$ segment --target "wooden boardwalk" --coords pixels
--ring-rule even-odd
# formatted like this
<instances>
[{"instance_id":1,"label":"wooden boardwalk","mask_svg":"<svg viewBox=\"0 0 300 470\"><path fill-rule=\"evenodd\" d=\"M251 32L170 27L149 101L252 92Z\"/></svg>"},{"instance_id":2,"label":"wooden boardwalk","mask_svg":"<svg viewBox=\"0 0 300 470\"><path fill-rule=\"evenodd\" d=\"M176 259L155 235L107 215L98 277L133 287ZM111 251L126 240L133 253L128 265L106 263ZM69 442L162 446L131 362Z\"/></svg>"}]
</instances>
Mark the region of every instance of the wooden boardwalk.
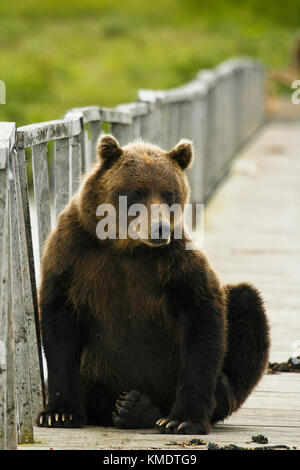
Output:
<instances>
[{"instance_id":1,"label":"wooden boardwalk","mask_svg":"<svg viewBox=\"0 0 300 470\"><path fill-rule=\"evenodd\" d=\"M271 361L286 361L300 345L300 155L300 123L273 123L266 126L257 137L234 161L229 175L215 194L205 211L205 229L204 250L224 283L246 281L251 282L259 288L264 296L271 326ZM78 430L50 429L35 428L36 445L21 445L21 449L162 449L168 450L183 448L181 443L189 441L193 438L200 438L207 443L214 442L223 445L232 443L246 447L259 447L259 444L250 443L252 436L262 434L268 437L269 445L286 445L300 449L300 373L281 373L264 376L257 388L238 412L224 423L216 426L208 436L186 436L160 435L153 431L123 431L115 429L90 427ZM185 449L204 449L208 446L190 446Z\"/></svg>"}]
</instances>

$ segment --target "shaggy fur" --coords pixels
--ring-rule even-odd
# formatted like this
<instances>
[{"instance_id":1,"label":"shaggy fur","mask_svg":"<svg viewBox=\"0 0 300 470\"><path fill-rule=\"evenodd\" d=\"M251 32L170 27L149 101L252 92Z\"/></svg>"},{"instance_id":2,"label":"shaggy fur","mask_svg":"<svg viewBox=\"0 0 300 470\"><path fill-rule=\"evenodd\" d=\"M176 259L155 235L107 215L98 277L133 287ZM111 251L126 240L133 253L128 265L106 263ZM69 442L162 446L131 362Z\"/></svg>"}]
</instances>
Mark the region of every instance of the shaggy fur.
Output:
<instances>
[{"instance_id":1,"label":"shaggy fur","mask_svg":"<svg viewBox=\"0 0 300 470\"><path fill-rule=\"evenodd\" d=\"M39 298L43 344L48 366L48 399L46 409L38 415L37 425L52 427L75 427L92 424L131 428L157 426L161 432L205 434L209 432L211 424L224 419L241 405L261 377L267 362L269 344L267 320L260 295L252 286L245 284L222 287L215 273L202 252L185 250L185 240L171 239L170 243L154 245L141 239L99 240L96 235L96 226L99 220L95 212L100 203L110 203L117 207L119 195L127 195L129 205L137 201L149 207L153 203L179 203L182 207L188 200L189 190L184 171L191 163L193 154L191 144L184 140L168 153L153 145L140 142L134 143L122 148L112 136L103 136L98 143L98 161L84 178L79 191L60 215L55 229L50 235L45 246L42 262L42 279Z\"/></svg>"}]
</instances>

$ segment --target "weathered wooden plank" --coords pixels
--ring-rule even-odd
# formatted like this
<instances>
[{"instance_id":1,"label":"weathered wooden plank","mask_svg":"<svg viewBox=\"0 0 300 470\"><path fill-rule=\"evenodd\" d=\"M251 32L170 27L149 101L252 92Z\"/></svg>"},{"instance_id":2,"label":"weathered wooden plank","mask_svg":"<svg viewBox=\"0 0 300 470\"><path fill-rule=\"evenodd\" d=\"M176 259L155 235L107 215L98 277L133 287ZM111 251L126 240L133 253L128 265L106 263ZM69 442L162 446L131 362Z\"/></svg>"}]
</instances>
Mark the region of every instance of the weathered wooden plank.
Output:
<instances>
[{"instance_id":1,"label":"weathered wooden plank","mask_svg":"<svg viewBox=\"0 0 300 470\"><path fill-rule=\"evenodd\" d=\"M70 188L71 196L76 193L79 187L80 182L80 178L82 174L82 148L81 135L77 136L74 136L71 141L71 154L70 167L71 165L70 172Z\"/></svg>"},{"instance_id":2,"label":"weathered wooden plank","mask_svg":"<svg viewBox=\"0 0 300 470\"><path fill-rule=\"evenodd\" d=\"M157 123L158 129L158 139L159 145L162 149L169 150L169 145L171 130L171 107L173 103L165 103L163 104L158 104L156 105L158 109L159 113L159 122Z\"/></svg>"},{"instance_id":3,"label":"weathered wooden plank","mask_svg":"<svg viewBox=\"0 0 300 470\"><path fill-rule=\"evenodd\" d=\"M17 419L17 409L15 377L14 349L14 335L13 320L12 307L11 288L9 288L8 294L9 296L7 300L7 315L8 321L6 345L7 374L6 401L6 449L16 449L18 442ZM10 269L9 271L9 286L10 284Z\"/></svg>"},{"instance_id":4,"label":"weathered wooden plank","mask_svg":"<svg viewBox=\"0 0 300 470\"><path fill-rule=\"evenodd\" d=\"M113 134L122 146L126 145L131 141L134 139L134 130L133 121L132 124L127 124L113 123L111 124L111 128L112 136Z\"/></svg>"},{"instance_id":5,"label":"weathered wooden plank","mask_svg":"<svg viewBox=\"0 0 300 470\"><path fill-rule=\"evenodd\" d=\"M55 153L54 170L55 192L55 217L57 218L60 212L62 211L69 201L70 193L69 183L70 161L70 140L66 138L55 140Z\"/></svg>"},{"instance_id":6,"label":"weathered wooden plank","mask_svg":"<svg viewBox=\"0 0 300 470\"><path fill-rule=\"evenodd\" d=\"M15 170L16 164L16 157L13 151L10 156L10 167L12 168L13 178L10 182L9 186L10 198L10 225L11 229L10 234L11 238L10 249L10 255L12 260L11 267L12 303L15 349L15 375L17 395L18 411L19 443L29 442L33 442L33 433L32 410L30 382L30 370L28 352L28 341L26 329L25 313L23 296L22 275L19 229L18 196L16 188L16 182L17 182Z\"/></svg>"},{"instance_id":7,"label":"weathered wooden plank","mask_svg":"<svg viewBox=\"0 0 300 470\"><path fill-rule=\"evenodd\" d=\"M269 394L272 393L290 393L300 395L300 376L293 373L281 373L279 374L265 374L262 381L258 384L256 388L256 392L265 392ZM280 387L277 386L280 385Z\"/></svg>"},{"instance_id":8,"label":"weathered wooden plank","mask_svg":"<svg viewBox=\"0 0 300 470\"><path fill-rule=\"evenodd\" d=\"M169 110L169 124L168 141L166 149L170 150L177 144L179 140L180 130L180 103L170 103L168 104Z\"/></svg>"},{"instance_id":9,"label":"weathered wooden plank","mask_svg":"<svg viewBox=\"0 0 300 470\"><path fill-rule=\"evenodd\" d=\"M247 426L251 425L269 427L267 428L279 427L295 429L295 438L300 435L299 420L299 411L289 410L286 409L282 410L275 405L269 408L264 407L260 409L243 407L237 413L232 415L225 423L235 426Z\"/></svg>"},{"instance_id":10,"label":"weathered wooden plank","mask_svg":"<svg viewBox=\"0 0 300 470\"><path fill-rule=\"evenodd\" d=\"M68 138L81 133L81 113L76 114L71 114L61 120L51 121L19 127L17 131L17 144L18 148L24 148L29 147L54 140Z\"/></svg>"},{"instance_id":11,"label":"weathered wooden plank","mask_svg":"<svg viewBox=\"0 0 300 470\"><path fill-rule=\"evenodd\" d=\"M15 141L15 123L9 122L1 122L0 125L0 169L2 169L6 168L9 152L13 145Z\"/></svg>"},{"instance_id":12,"label":"weathered wooden plank","mask_svg":"<svg viewBox=\"0 0 300 470\"><path fill-rule=\"evenodd\" d=\"M139 100L143 102L164 104L167 103L177 103L182 102L191 101L194 94L194 90L190 91L192 90L188 87L182 86L177 88L166 90L150 90L142 89L138 90L138 96Z\"/></svg>"},{"instance_id":13,"label":"weathered wooden plank","mask_svg":"<svg viewBox=\"0 0 300 470\"><path fill-rule=\"evenodd\" d=\"M112 123L127 124L131 124L132 122L132 117L130 113L116 110L117 109L104 108L100 108L101 123L102 122Z\"/></svg>"},{"instance_id":14,"label":"weathered wooden plank","mask_svg":"<svg viewBox=\"0 0 300 470\"><path fill-rule=\"evenodd\" d=\"M92 121L94 122L90 122L89 126L90 132L90 164L94 162L96 158L96 148L97 142L101 132L101 121Z\"/></svg>"},{"instance_id":15,"label":"weathered wooden plank","mask_svg":"<svg viewBox=\"0 0 300 470\"><path fill-rule=\"evenodd\" d=\"M9 204L8 183L12 176L8 159L13 147L15 140L15 123L0 123L0 229L0 334L0 449L16 448L16 434L15 419L13 429L11 426L11 417L15 418L14 410L14 365L11 359L13 344L13 338L11 335L9 318L10 314L11 296L10 273Z\"/></svg>"},{"instance_id":16,"label":"weathered wooden plank","mask_svg":"<svg viewBox=\"0 0 300 470\"><path fill-rule=\"evenodd\" d=\"M247 64L243 63L243 102L245 115L244 122L244 138L247 139L253 134L262 123L264 119L264 83L263 78L264 74L263 67L257 62L248 62Z\"/></svg>"},{"instance_id":17,"label":"weathered wooden plank","mask_svg":"<svg viewBox=\"0 0 300 470\"><path fill-rule=\"evenodd\" d=\"M5 288L6 296L4 300L5 304L3 304L4 310L3 310L6 320L6 389L6 414L5 418L6 432L6 436L5 449L16 449L18 440L17 433L16 404L15 375L14 352L14 332L13 323L12 300L11 274L10 241L11 237L10 232L10 219L9 212L10 201L8 196L7 202L8 204L8 208L6 224L7 228L6 235L7 238L6 243L7 262L5 267L6 273L6 290Z\"/></svg>"},{"instance_id":18,"label":"weathered wooden plank","mask_svg":"<svg viewBox=\"0 0 300 470\"><path fill-rule=\"evenodd\" d=\"M141 140L142 138L142 120L145 115L140 115L142 116L136 116L133 121L133 134L134 140Z\"/></svg>"},{"instance_id":19,"label":"weathered wooden plank","mask_svg":"<svg viewBox=\"0 0 300 470\"><path fill-rule=\"evenodd\" d=\"M0 171L0 179L0 217L3 217L5 212L6 197L7 185L7 179L11 176L11 172L8 163L8 157L11 150L15 142L16 130L15 123L5 122L0 122ZM2 229L4 224L3 219L0 219L1 226L0 233L0 256L1 258L2 238Z\"/></svg>"},{"instance_id":20,"label":"weathered wooden plank","mask_svg":"<svg viewBox=\"0 0 300 470\"><path fill-rule=\"evenodd\" d=\"M216 116L217 109L216 92L217 81L215 72L207 70L197 74L197 79L204 84L207 89L207 128L205 148L205 156L203 168L204 174L204 198L206 201L212 192L216 184L216 173L215 171L218 152L217 117Z\"/></svg>"},{"instance_id":21,"label":"weathered wooden plank","mask_svg":"<svg viewBox=\"0 0 300 470\"><path fill-rule=\"evenodd\" d=\"M2 169L0 172L0 225L1 229L0 250L1 267L0 276L0 450L6 448L6 400L7 378L7 364L6 351L7 329L7 287L8 256L7 252L8 226L8 201L7 178L7 170Z\"/></svg>"},{"instance_id":22,"label":"weathered wooden plank","mask_svg":"<svg viewBox=\"0 0 300 470\"><path fill-rule=\"evenodd\" d=\"M162 126L162 119L163 113L162 106L156 103L151 105L151 109L147 115L141 117L141 135L143 139L152 143L159 146L163 146L163 137L161 132Z\"/></svg>"},{"instance_id":23,"label":"weathered wooden plank","mask_svg":"<svg viewBox=\"0 0 300 470\"><path fill-rule=\"evenodd\" d=\"M218 179L222 178L228 167L230 161L233 156L234 148L234 130L233 126L234 122L234 111L233 107L234 103L234 96L231 95L232 88L230 86L233 81L233 72L231 68L224 65L217 68L216 71L217 82L216 93L216 99L217 109L216 113L218 138L218 147L217 166L216 170L218 174Z\"/></svg>"},{"instance_id":24,"label":"weathered wooden plank","mask_svg":"<svg viewBox=\"0 0 300 470\"><path fill-rule=\"evenodd\" d=\"M32 146L32 158L33 178L33 182L35 202L35 206L37 213L38 236L39 244L39 251L40 257L42 256L44 243L48 236L51 230L50 194L47 155L47 142Z\"/></svg>"},{"instance_id":25,"label":"weathered wooden plank","mask_svg":"<svg viewBox=\"0 0 300 470\"><path fill-rule=\"evenodd\" d=\"M192 179L193 190L192 197L193 202L203 202L204 194L204 163L206 156L207 137L208 101L207 97L208 93L208 88L204 82L196 79L180 87L188 91L190 109L185 109L186 114L189 113L188 117L189 129L183 133L192 140L194 147L194 163L192 168L188 172L188 173ZM176 110L172 110L172 121L174 111L176 115ZM178 131L177 138L179 133L182 134L182 130ZM178 119L180 123L180 113Z\"/></svg>"},{"instance_id":26,"label":"weathered wooden plank","mask_svg":"<svg viewBox=\"0 0 300 470\"><path fill-rule=\"evenodd\" d=\"M193 96L191 93L191 100L187 101L183 101L179 103L179 120L180 124L179 129L179 139L188 139L192 141L195 151L195 143L193 140L193 124L192 120L195 116L193 114ZM188 178L190 186L190 201L193 203L197 202L201 202L201 200L197 201L196 192L197 191L196 184L195 158L199 158L197 153L197 157L194 153L194 162L192 167L187 169L186 174Z\"/></svg>"},{"instance_id":27,"label":"weathered wooden plank","mask_svg":"<svg viewBox=\"0 0 300 470\"><path fill-rule=\"evenodd\" d=\"M33 252L30 215L29 208L27 179L25 149L20 149L17 153L17 158L15 170L16 185L18 202L19 225L20 235L20 248L21 252L23 295L29 359L33 421L45 402L45 392L41 343L36 286Z\"/></svg>"},{"instance_id":28,"label":"weathered wooden plank","mask_svg":"<svg viewBox=\"0 0 300 470\"><path fill-rule=\"evenodd\" d=\"M254 133L263 123L265 119L265 111L266 107L265 102L266 98L265 93L265 70L262 64L256 62L252 64L250 72L251 85L251 89L252 93L250 105L251 127L251 132Z\"/></svg>"},{"instance_id":29,"label":"weathered wooden plank","mask_svg":"<svg viewBox=\"0 0 300 470\"><path fill-rule=\"evenodd\" d=\"M78 184L77 173L79 176L90 167L92 159L90 142L88 136L88 123L94 124L94 121L100 122L100 108L96 106L92 106L90 107L74 108L66 113L64 119L79 120L80 124L80 132L73 135L75 137L69 139L70 149L70 197ZM72 157L72 152L77 155L76 157ZM72 177L72 168L74 168L74 173ZM75 161L78 155L78 162Z\"/></svg>"},{"instance_id":30,"label":"weathered wooden plank","mask_svg":"<svg viewBox=\"0 0 300 470\"><path fill-rule=\"evenodd\" d=\"M4 243L5 235L6 216L7 206L7 187L8 171L5 169L1 170L0 171L0 260L2 260L4 256L5 253L3 243ZM2 283L0 283L0 298L1 300L2 284ZM1 271L0 274L1 276Z\"/></svg>"},{"instance_id":31,"label":"weathered wooden plank","mask_svg":"<svg viewBox=\"0 0 300 470\"><path fill-rule=\"evenodd\" d=\"M192 139L194 144L195 154L195 158L193 167L194 177L194 202L198 203L202 203L204 200L204 164L206 156L206 147L205 143L207 138L207 118L208 112L207 108L208 104L206 95L194 98L192 110Z\"/></svg>"},{"instance_id":32,"label":"weathered wooden plank","mask_svg":"<svg viewBox=\"0 0 300 470\"><path fill-rule=\"evenodd\" d=\"M270 394L265 392L257 392L251 396L248 400L246 407L252 408L257 410L274 410L275 407L279 410L287 410L296 412L300 412L300 404L299 395L288 394L288 393L277 391L279 392ZM299 385L300 387L300 379L298 379Z\"/></svg>"},{"instance_id":33,"label":"weathered wooden plank","mask_svg":"<svg viewBox=\"0 0 300 470\"><path fill-rule=\"evenodd\" d=\"M253 113L255 122L254 127L255 125L255 130L259 129L265 121L266 117L266 84L265 86L266 72L265 67L260 63L254 65L255 79L254 77L255 83L255 95L256 99L255 100Z\"/></svg>"},{"instance_id":34,"label":"weathered wooden plank","mask_svg":"<svg viewBox=\"0 0 300 470\"><path fill-rule=\"evenodd\" d=\"M81 152L81 173L83 173L88 170L89 164L89 160L88 135L87 131L84 125L80 134Z\"/></svg>"},{"instance_id":35,"label":"weathered wooden plank","mask_svg":"<svg viewBox=\"0 0 300 470\"><path fill-rule=\"evenodd\" d=\"M236 151L240 149L243 142L244 132L245 126L244 121L245 123L245 113L242 108L241 104L243 104L243 97L244 99L243 93L244 89L243 76L244 74L242 66L238 61L234 65L234 70L235 92L235 101L236 119L235 117L236 129L235 137L236 143Z\"/></svg>"},{"instance_id":36,"label":"weathered wooden plank","mask_svg":"<svg viewBox=\"0 0 300 470\"><path fill-rule=\"evenodd\" d=\"M115 109L122 112L130 115L132 120L131 124L127 123L118 123L116 122L111 124L111 131L114 136L120 141L121 145L125 145L131 141L142 137L142 126L143 118L147 116L149 112L149 107L147 103L141 103L138 102L134 103L128 103L117 106Z\"/></svg>"},{"instance_id":37,"label":"weathered wooden plank","mask_svg":"<svg viewBox=\"0 0 300 470\"><path fill-rule=\"evenodd\" d=\"M149 107L147 103L137 102L132 102L130 103L126 103L119 105L114 108L115 111L118 111L123 113L128 114L133 118L140 116L148 115Z\"/></svg>"},{"instance_id":38,"label":"weathered wooden plank","mask_svg":"<svg viewBox=\"0 0 300 470\"><path fill-rule=\"evenodd\" d=\"M81 113L81 114L83 118L83 122L84 124L96 121L100 121L101 119L100 107L98 106L88 106L86 107L80 107L74 108L67 112L65 116L66 117L75 113Z\"/></svg>"},{"instance_id":39,"label":"weathered wooden plank","mask_svg":"<svg viewBox=\"0 0 300 470\"><path fill-rule=\"evenodd\" d=\"M66 116L70 114L78 112L82 113L83 117L83 121L85 124L88 123L98 121L110 123L132 124L132 119L131 110L125 110L114 108L110 108L95 106L88 106L84 107L74 108L67 113Z\"/></svg>"}]
</instances>

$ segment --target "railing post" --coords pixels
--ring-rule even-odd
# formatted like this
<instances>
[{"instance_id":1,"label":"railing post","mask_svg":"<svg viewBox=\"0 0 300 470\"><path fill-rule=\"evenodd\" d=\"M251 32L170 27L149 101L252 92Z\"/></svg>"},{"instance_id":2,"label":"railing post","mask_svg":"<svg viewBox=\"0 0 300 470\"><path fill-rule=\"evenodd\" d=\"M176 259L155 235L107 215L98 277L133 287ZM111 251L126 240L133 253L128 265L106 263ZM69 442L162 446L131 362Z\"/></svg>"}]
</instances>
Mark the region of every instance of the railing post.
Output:
<instances>
[{"instance_id":1,"label":"railing post","mask_svg":"<svg viewBox=\"0 0 300 470\"><path fill-rule=\"evenodd\" d=\"M113 135L117 138L121 145L125 145L134 140L138 138L142 137L142 118L147 115L149 110L147 104L143 103L134 102L120 105L115 108L115 110L121 112L125 115L128 115L132 121L129 123L123 123L121 119L120 122L111 122L111 131Z\"/></svg>"},{"instance_id":2,"label":"railing post","mask_svg":"<svg viewBox=\"0 0 300 470\"><path fill-rule=\"evenodd\" d=\"M17 173L17 160L14 150L10 155L10 165L13 176L9 183L9 192L10 196L9 203L11 245L10 247L11 269L12 301L13 323L15 354L15 375L18 418L19 443L33 443L33 421L31 389L28 338L26 328L26 318L24 302L23 287L22 276L23 278L22 265L20 235L20 216L18 204ZM24 273L26 277L29 273Z\"/></svg>"},{"instance_id":3,"label":"railing post","mask_svg":"<svg viewBox=\"0 0 300 470\"><path fill-rule=\"evenodd\" d=\"M12 174L9 165L9 160L15 141L15 136L16 128L15 123L10 123L2 122L0 125L0 257L1 261L0 266L0 449L15 449L17 445L16 411L14 378L15 374L14 365L14 349L13 338L10 271L11 267L10 252L10 231L9 208L9 186L12 178Z\"/></svg>"},{"instance_id":4,"label":"railing post","mask_svg":"<svg viewBox=\"0 0 300 470\"><path fill-rule=\"evenodd\" d=\"M28 348L30 372L30 376L32 407L32 420L34 421L37 414L45 403L45 390L43 369L41 341L39 324L37 296L33 252L28 190L25 153L24 149L18 149L16 156L16 181L15 179L18 202L19 232L22 269L22 279L25 315L26 328L28 340Z\"/></svg>"},{"instance_id":5,"label":"railing post","mask_svg":"<svg viewBox=\"0 0 300 470\"><path fill-rule=\"evenodd\" d=\"M16 145L16 127L14 123L0 123L0 160L1 194L0 227L4 229L1 239L1 252L2 264L0 302L1 310L0 324L1 356L1 418L3 433L1 437L1 448L16 448L16 429L18 429L18 443L33 443L33 424L37 411L41 409L44 394L43 381L41 347L39 333L38 313L31 233L27 184L26 162L24 149L21 144L17 152ZM5 210L3 200L5 194Z\"/></svg>"},{"instance_id":6,"label":"railing post","mask_svg":"<svg viewBox=\"0 0 300 470\"><path fill-rule=\"evenodd\" d=\"M203 70L197 75L197 79L204 83L207 88L207 129L205 149L205 156L203 168L204 168L204 199L207 200L214 188L216 180L216 173L218 153L219 143L219 135L217 129L217 93L216 95L217 79L216 74L214 70Z\"/></svg>"},{"instance_id":7,"label":"railing post","mask_svg":"<svg viewBox=\"0 0 300 470\"><path fill-rule=\"evenodd\" d=\"M167 149L170 133L170 116L168 112L168 108L164 105L164 91L157 91L140 89L138 92L138 100L143 103L148 105L148 113L142 118L141 127L141 134L143 139L161 147ZM179 125L179 119L178 121L178 127ZM167 132L169 136L166 135Z\"/></svg>"},{"instance_id":8,"label":"railing post","mask_svg":"<svg viewBox=\"0 0 300 470\"><path fill-rule=\"evenodd\" d=\"M191 105L189 123L190 129L188 137L192 139L194 147L194 162L192 168L187 170L192 182L192 190L191 199L193 203L202 203L204 200L204 166L206 150L208 127L207 119L208 115L208 89L204 82L198 80L194 80L181 87L181 88L189 93Z\"/></svg>"},{"instance_id":9,"label":"railing post","mask_svg":"<svg viewBox=\"0 0 300 470\"><path fill-rule=\"evenodd\" d=\"M1 259L0 268L0 324L0 450L6 449L6 413L7 367L7 353L6 349L7 341L7 313L6 309L7 305L6 299L7 293L7 272L8 258L6 253L7 247L8 215L7 179L7 150L3 141L1 145L1 133L0 136L0 158L2 157L0 172L0 261Z\"/></svg>"},{"instance_id":10,"label":"railing post","mask_svg":"<svg viewBox=\"0 0 300 470\"><path fill-rule=\"evenodd\" d=\"M82 130L80 135L73 138L74 147L72 144L72 149L74 148L75 153L80 151L82 157L80 163L80 171L81 173L89 169L90 165L95 161L96 149L96 144L101 131L101 114L99 106L89 106L87 107L73 108L65 114L65 118L71 117L79 113L82 117ZM84 128L88 126L88 131ZM73 157L72 160L75 164Z\"/></svg>"}]
</instances>

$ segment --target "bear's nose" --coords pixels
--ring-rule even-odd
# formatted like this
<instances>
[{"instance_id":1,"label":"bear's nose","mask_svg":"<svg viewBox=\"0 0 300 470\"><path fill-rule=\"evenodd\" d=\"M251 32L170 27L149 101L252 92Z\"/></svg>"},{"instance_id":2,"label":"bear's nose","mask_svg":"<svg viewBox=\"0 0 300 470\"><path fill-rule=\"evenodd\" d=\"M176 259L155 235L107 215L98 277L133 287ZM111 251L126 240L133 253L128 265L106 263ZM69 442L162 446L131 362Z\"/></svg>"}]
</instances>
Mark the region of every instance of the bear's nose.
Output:
<instances>
[{"instance_id":1,"label":"bear's nose","mask_svg":"<svg viewBox=\"0 0 300 470\"><path fill-rule=\"evenodd\" d=\"M151 243L157 244L161 244L163 242L167 243L169 241L170 237L170 227L169 223L165 222L157 222L151 225Z\"/></svg>"}]
</instances>

